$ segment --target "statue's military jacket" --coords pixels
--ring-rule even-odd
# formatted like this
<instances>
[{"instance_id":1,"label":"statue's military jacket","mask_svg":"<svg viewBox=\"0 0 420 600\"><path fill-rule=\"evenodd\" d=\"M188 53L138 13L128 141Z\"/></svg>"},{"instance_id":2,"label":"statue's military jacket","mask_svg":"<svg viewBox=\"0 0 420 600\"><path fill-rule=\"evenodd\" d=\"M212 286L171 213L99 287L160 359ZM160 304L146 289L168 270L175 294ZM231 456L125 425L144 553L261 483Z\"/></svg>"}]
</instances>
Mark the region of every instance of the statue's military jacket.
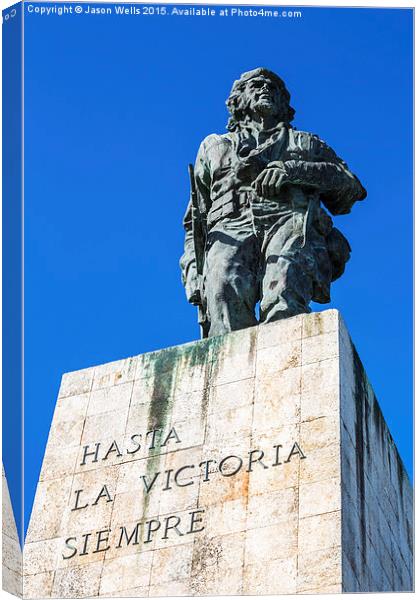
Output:
<instances>
[{"instance_id":1,"label":"statue's military jacket","mask_svg":"<svg viewBox=\"0 0 420 600\"><path fill-rule=\"evenodd\" d=\"M234 219L251 205L264 207L268 200L257 197L252 184L264 168L278 166L286 172L285 183L274 200L288 212L307 212L311 201L316 207L316 220L325 222L325 237L332 232L331 220L320 206L324 205L333 216L349 213L354 203L367 195L358 179L328 145L316 135L288 127L281 123L271 130L264 132L264 138L259 142L246 130L219 135L211 134L201 142L194 169L197 188L200 217L207 231L221 226L226 219ZM186 233L185 251L181 261L183 280L187 290L195 285L195 258L192 227L191 201L183 221ZM333 278L339 277L344 269L345 258L343 265L337 264ZM332 246L337 243L337 235L331 237ZM347 243L342 235L339 243ZM273 205L273 197L268 202Z\"/></svg>"}]
</instances>

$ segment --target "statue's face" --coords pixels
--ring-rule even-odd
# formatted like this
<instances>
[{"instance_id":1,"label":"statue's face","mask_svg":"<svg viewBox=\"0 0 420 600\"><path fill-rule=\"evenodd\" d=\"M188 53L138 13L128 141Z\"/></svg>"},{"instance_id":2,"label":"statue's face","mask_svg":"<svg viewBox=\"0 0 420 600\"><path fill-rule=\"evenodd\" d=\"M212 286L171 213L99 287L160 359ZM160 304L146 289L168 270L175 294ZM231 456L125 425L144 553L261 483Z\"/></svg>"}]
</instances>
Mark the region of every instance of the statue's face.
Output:
<instances>
[{"instance_id":1,"label":"statue's face","mask_svg":"<svg viewBox=\"0 0 420 600\"><path fill-rule=\"evenodd\" d=\"M252 111L264 116L266 116L279 113L284 103L284 99L277 85L270 79L264 76L259 76L249 80L246 84L244 92L249 102L249 106Z\"/></svg>"}]
</instances>

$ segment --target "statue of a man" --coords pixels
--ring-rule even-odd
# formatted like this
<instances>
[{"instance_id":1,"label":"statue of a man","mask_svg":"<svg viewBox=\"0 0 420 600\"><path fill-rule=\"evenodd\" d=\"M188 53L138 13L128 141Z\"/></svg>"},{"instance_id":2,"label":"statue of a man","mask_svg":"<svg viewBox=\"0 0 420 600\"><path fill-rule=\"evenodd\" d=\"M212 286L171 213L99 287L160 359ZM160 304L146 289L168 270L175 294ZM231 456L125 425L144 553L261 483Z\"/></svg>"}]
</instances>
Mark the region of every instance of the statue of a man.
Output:
<instances>
[{"instance_id":1,"label":"statue of a man","mask_svg":"<svg viewBox=\"0 0 420 600\"><path fill-rule=\"evenodd\" d=\"M199 306L200 320L204 337L222 334L257 324L256 305L260 303L259 322L267 323L310 311L309 302L326 303L330 302L330 283L342 275L351 250L346 238L335 228L325 208L334 216L349 213L354 203L365 198L366 192L357 178L331 148L316 135L295 129L290 125L295 113L290 104L290 95L281 79L268 69L259 68L243 74L233 85L227 104L230 115L227 134L210 134L200 145L192 177L193 192L184 220L186 234L184 254L181 259L182 276L188 300Z\"/></svg>"}]
</instances>

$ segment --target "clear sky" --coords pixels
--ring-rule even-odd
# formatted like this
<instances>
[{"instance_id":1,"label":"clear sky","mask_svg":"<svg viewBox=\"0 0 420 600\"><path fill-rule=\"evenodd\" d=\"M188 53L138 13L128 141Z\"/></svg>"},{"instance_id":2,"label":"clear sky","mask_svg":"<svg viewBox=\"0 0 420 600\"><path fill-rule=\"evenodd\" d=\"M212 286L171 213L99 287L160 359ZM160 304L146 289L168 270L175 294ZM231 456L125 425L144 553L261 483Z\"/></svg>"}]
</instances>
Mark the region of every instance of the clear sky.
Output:
<instances>
[{"instance_id":1,"label":"clear sky","mask_svg":"<svg viewBox=\"0 0 420 600\"><path fill-rule=\"evenodd\" d=\"M186 303L178 266L183 244L182 219L189 193L187 164L193 161L201 139L212 132L224 132L228 114L224 104L232 82L243 71L264 65L285 78L296 112L295 127L317 133L342 156L368 189L368 198L354 207L352 214L334 219L354 249L344 277L333 285L331 305L313 305L314 310L337 307L343 314L408 471L412 474L412 234L413 221L412 142L412 18L411 10L303 8L301 19L92 15L43 16L26 13L25 132L25 314L26 324L25 371L26 523L29 518L62 373L197 339L196 311Z\"/></svg>"}]
</instances>

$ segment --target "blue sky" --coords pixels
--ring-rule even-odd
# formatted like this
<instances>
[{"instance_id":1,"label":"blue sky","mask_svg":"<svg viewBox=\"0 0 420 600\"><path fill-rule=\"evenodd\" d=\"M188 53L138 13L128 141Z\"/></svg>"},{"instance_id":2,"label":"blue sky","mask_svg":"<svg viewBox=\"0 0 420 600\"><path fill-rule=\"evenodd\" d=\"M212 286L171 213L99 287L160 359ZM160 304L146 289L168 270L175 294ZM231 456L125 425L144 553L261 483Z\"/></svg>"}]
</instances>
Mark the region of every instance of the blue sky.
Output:
<instances>
[{"instance_id":1,"label":"blue sky","mask_svg":"<svg viewBox=\"0 0 420 600\"><path fill-rule=\"evenodd\" d=\"M25 130L25 320L25 430L26 462L25 517L28 521L62 373L197 339L196 311L186 303L178 266L183 243L182 218L188 198L187 164L193 160L201 139L211 132L224 132L227 116L224 103L232 82L242 71L264 65L285 78L296 112L295 127L319 134L343 157L368 189L368 200L357 204L350 215L334 219L354 249L344 277L333 285L331 305L313 305L314 310L332 307L341 310L375 390L386 419L410 475L412 471L412 125L412 14L410 10L302 8L302 19L68 15L52 16L26 15Z\"/></svg>"}]
</instances>

